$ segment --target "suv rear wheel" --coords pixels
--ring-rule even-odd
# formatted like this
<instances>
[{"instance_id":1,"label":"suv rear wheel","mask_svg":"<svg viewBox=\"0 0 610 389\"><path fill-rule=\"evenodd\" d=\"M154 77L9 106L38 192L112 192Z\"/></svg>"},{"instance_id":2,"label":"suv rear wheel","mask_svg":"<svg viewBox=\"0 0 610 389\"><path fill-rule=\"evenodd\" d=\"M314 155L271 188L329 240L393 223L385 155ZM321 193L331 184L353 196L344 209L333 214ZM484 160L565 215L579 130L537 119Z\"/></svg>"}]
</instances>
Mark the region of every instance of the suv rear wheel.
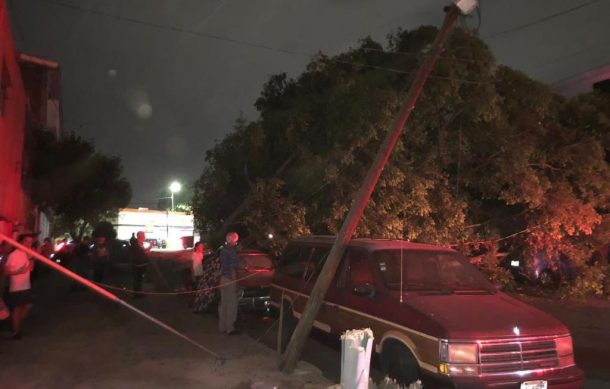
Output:
<instances>
[{"instance_id":1,"label":"suv rear wheel","mask_svg":"<svg viewBox=\"0 0 610 389\"><path fill-rule=\"evenodd\" d=\"M420 373L419 366L416 359L408 348L399 342L394 340L389 340L384 344L381 356L381 368L383 374L397 381L399 385L407 386L420 379Z\"/></svg>"}]
</instances>

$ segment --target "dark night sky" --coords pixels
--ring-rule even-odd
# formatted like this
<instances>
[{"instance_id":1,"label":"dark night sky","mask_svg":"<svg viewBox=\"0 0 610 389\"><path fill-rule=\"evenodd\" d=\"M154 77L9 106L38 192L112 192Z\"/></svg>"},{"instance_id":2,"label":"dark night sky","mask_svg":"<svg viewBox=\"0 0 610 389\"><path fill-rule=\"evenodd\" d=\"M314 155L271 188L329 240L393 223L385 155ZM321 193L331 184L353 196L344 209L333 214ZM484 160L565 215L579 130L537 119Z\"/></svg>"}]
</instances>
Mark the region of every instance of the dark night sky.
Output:
<instances>
[{"instance_id":1,"label":"dark night sky","mask_svg":"<svg viewBox=\"0 0 610 389\"><path fill-rule=\"evenodd\" d=\"M444 0L100 0L8 0L16 45L19 51L59 62L62 68L64 127L94 141L99 150L122 157L126 175L134 189L132 205L154 207L158 197L167 195L167 186L174 178L186 183L196 179L202 171L205 151L209 149L229 131L240 113L253 120L256 116L253 104L269 75L284 71L293 77L302 72L310 57L306 54L319 51L333 55L358 44L358 40L368 35L383 42L387 33L399 27L413 29L423 24L442 25ZM483 0L480 34L491 47L500 62L525 72L534 78L552 83L610 63L610 0ZM209 38L213 36L256 44L252 45ZM476 25L476 17L468 23Z\"/></svg>"}]
</instances>

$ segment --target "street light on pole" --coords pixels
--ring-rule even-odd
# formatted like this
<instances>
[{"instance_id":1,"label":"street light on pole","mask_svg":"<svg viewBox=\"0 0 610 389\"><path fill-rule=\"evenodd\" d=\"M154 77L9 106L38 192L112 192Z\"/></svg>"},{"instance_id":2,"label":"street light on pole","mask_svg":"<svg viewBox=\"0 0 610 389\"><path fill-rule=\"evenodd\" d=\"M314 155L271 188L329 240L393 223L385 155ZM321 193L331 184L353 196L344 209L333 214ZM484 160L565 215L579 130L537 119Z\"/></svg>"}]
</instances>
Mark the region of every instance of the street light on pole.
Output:
<instances>
[{"instance_id":1,"label":"street light on pole","mask_svg":"<svg viewBox=\"0 0 610 389\"><path fill-rule=\"evenodd\" d=\"M181 189L181 185L179 182L175 181L171 183L169 187L171 194L171 207L172 213L175 209L174 208L174 193L176 193L180 191Z\"/></svg>"}]
</instances>

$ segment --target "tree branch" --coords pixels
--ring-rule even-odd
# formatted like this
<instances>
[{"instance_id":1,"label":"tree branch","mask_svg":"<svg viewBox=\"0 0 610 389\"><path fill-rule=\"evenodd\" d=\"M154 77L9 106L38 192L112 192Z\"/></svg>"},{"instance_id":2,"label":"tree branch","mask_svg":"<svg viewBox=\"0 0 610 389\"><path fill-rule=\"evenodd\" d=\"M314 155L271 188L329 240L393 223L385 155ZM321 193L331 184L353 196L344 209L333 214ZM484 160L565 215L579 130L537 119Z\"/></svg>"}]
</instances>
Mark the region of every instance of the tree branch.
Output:
<instances>
[{"instance_id":1,"label":"tree branch","mask_svg":"<svg viewBox=\"0 0 610 389\"><path fill-rule=\"evenodd\" d=\"M221 236L225 234L230 225L234 222L237 217L239 216L248 208L252 201L252 193L251 189L252 185L248 179L248 183L250 184L250 189L241 203L224 221L216 233ZM296 158L297 154L293 154L282 163L271 177L273 178L277 177L282 174L292 161Z\"/></svg>"}]
</instances>

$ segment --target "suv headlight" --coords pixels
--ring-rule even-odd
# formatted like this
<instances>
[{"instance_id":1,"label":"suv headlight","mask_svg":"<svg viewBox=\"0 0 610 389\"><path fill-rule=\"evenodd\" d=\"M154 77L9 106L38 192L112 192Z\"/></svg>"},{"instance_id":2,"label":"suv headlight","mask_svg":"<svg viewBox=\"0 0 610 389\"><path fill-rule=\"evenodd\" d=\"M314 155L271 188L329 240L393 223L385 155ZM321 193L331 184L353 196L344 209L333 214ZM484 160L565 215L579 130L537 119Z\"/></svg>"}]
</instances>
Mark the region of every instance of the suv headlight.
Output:
<instances>
[{"instance_id":1,"label":"suv headlight","mask_svg":"<svg viewBox=\"0 0 610 389\"><path fill-rule=\"evenodd\" d=\"M443 339L440 344L440 362L439 371L444 374L451 375L474 375L478 374L478 345L475 343L450 343Z\"/></svg>"}]
</instances>

